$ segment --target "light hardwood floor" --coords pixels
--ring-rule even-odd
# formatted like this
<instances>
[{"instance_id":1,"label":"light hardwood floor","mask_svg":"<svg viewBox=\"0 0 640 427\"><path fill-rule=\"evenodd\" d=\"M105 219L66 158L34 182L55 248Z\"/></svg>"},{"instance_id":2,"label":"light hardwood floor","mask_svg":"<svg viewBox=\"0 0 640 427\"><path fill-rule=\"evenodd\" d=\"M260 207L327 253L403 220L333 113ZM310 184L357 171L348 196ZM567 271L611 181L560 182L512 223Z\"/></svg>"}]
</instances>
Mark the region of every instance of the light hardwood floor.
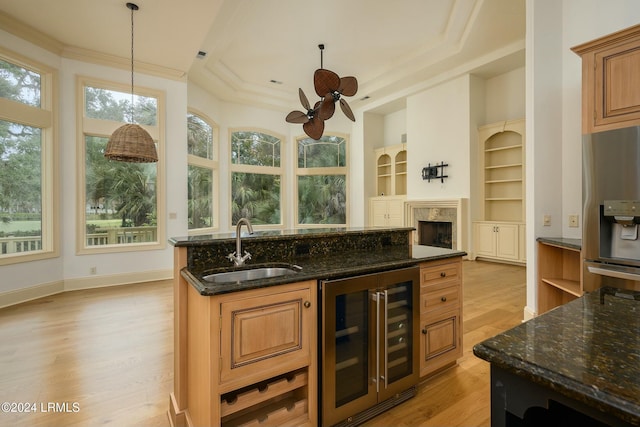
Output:
<instances>
[{"instance_id":1,"label":"light hardwood floor","mask_svg":"<svg viewBox=\"0 0 640 427\"><path fill-rule=\"evenodd\" d=\"M37 411L28 413L0 412L0 426L169 426L166 415L173 378L173 307L171 281L69 292L6 308L0 310L0 402L15 402L14 409L23 409L24 404ZM464 354L458 365L421 384L418 396L368 422L365 426L489 426L489 365L471 354L474 344L521 322L525 299L525 271L523 267L484 262L464 261L463 266L463 304Z\"/></svg>"}]
</instances>

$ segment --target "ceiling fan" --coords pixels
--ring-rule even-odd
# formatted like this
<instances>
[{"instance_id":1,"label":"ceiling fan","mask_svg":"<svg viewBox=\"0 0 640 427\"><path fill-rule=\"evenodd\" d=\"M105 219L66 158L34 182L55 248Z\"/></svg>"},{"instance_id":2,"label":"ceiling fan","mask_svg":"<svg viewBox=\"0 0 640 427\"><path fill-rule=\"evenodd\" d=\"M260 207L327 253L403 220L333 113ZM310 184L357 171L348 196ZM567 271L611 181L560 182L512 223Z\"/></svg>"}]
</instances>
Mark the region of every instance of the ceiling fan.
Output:
<instances>
[{"instance_id":1,"label":"ceiling fan","mask_svg":"<svg viewBox=\"0 0 640 427\"><path fill-rule=\"evenodd\" d=\"M314 72L314 89L320 100L315 103L313 108L310 108L310 104L303 91L299 88L299 96L302 105L308 112L297 111L293 111L287 115L286 121L290 123L303 123L303 129L307 135L313 139L317 139L321 138L324 128L324 121L330 119L333 115L335 111L335 103L339 101L343 113L351 120L355 122L355 118L351 109L343 96L355 96L358 87L357 78L350 76L340 78L335 72L323 68L323 56L324 44L318 45L321 55L321 67Z\"/></svg>"}]
</instances>

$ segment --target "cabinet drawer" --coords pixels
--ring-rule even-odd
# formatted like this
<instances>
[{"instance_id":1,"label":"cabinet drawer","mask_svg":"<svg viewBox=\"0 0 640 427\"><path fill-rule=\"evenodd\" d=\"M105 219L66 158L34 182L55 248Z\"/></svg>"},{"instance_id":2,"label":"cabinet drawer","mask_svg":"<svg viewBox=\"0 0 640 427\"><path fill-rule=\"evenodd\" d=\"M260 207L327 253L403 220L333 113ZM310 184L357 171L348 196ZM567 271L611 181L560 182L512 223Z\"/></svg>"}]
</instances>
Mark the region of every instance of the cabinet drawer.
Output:
<instances>
[{"instance_id":1,"label":"cabinet drawer","mask_svg":"<svg viewBox=\"0 0 640 427\"><path fill-rule=\"evenodd\" d=\"M440 283L456 280L460 279L460 261L452 262L429 266L421 268L421 286L427 286L434 285Z\"/></svg>"},{"instance_id":2,"label":"cabinet drawer","mask_svg":"<svg viewBox=\"0 0 640 427\"><path fill-rule=\"evenodd\" d=\"M421 294L421 314L430 313L436 311L454 309L458 308L460 305L460 287L458 283L447 286L436 286L425 289Z\"/></svg>"}]
</instances>

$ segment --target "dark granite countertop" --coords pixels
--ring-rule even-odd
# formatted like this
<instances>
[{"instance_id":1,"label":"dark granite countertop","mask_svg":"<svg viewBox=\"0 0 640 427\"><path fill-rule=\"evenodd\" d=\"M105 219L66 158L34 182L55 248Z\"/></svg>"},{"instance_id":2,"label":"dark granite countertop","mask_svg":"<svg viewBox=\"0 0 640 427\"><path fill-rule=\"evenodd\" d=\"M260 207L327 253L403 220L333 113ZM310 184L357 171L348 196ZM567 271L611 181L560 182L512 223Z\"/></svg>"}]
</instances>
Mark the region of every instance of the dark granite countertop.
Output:
<instances>
[{"instance_id":1,"label":"dark granite countertop","mask_svg":"<svg viewBox=\"0 0 640 427\"><path fill-rule=\"evenodd\" d=\"M252 234L248 234L245 227L242 230L242 238L243 242L247 241L260 242L288 239L295 239L301 237L316 237L320 238L324 236L359 235L379 233L384 230L403 231L413 231L414 227L395 227L391 228L377 227L337 227L335 228L284 229L266 230L257 230ZM213 242L219 243L224 241L235 242L236 236L235 230L228 232L221 232L209 234L180 237L171 237L168 242L176 247L188 246L189 247L210 245Z\"/></svg>"},{"instance_id":2,"label":"dark granite countertop","mask_svg":"<svg viewBox=\"0 0 640 427\"><path fill-rule=\"evenodd\" d=\"M611 414L633 425L640 425L640 292L625 291L611 288L602 288L539 316L474 346L475 355L501 368L607 413Z\"/></svg>"},{"instance_id":3,"label":"dark granite countertop","mask_svg":"<svg viewBox=\"0 0 640 427\"><path fill-rule=\"evenodd\" d=\"M303 268L300 272L284 276L234 283L225 283L215 284L204 281L203 277L212 273L236 270L239 268L228 267L211 269L191 270L185 268L181 272L182 276L204 296L209 296L308 280L332 279L371 273L416 265L421 262L457 257L467 255L462 251L427 246L416 245L403 247L391 247L384 250L372 251L368 250L339 253L334 255L312 256L306 256L283 260L276 264L293 264ZM256 267L263 264L250 262L244 268Z\"/></svg>"},{"instance_id":4,"label":"dark granite countertop","mask_svg":"<svg viewBox=\"0 0 640 427\"><path fill-rule=\"evenodd\" d=\"M580 239L569 238L555 237L538 237L537 240L539 242L545 243L564 248L574 249L579 251L582 247L582 240Z\"/></svg>"}]
</instances>

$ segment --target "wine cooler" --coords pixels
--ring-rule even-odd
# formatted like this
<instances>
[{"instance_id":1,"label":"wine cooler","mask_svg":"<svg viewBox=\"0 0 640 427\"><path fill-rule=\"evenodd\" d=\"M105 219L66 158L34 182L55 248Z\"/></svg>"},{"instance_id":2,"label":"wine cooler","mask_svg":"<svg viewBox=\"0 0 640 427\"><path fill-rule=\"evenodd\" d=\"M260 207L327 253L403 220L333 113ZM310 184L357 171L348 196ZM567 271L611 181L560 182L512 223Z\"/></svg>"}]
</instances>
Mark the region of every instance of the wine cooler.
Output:
<instances>
[{"instance_id":1,"label":"wine cooler","mask_svg":"<svg viewBox=\"0 0 640 427\"><path fill-rule=\"evenodd\" d=\"M419 378L419 330L419 267L412 267L336 280L321 281L322 321L321 346L322 352L320 392L321 400L321 426L343 426L356 425L415 395L415 387Z\"/></svg>"}]
</instances>

